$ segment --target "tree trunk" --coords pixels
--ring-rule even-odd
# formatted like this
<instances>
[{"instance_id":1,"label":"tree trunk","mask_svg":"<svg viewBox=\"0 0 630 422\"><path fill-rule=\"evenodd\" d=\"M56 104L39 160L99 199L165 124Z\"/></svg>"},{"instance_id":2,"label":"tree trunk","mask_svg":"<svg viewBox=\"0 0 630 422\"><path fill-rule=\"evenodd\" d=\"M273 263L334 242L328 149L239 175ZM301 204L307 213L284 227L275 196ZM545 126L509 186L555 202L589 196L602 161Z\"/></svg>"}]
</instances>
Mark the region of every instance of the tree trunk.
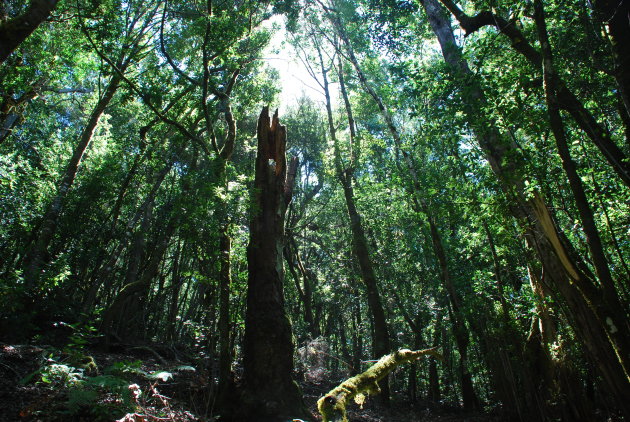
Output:
<instances>
[{"instance_id":1,"label":"tree trunk","mask_svg":"<svg viewBox=\"0 0 630 422\"><path fill-rule=\"evenodd\" d=\"M310 338L315 339L321 335L320 329L315 320L313 309L313 300L314 280L316 277L310 270L305 267L301 259L297 244L291 232L287 231L286 247L284 251L288 266L294 281L299 300L303 303L303 318ZM302 284L299 283L301 278Z\"/></svg>"},{"instance_id":2,"label":"tree trunk","mask_svg":"<svg viewBox=\"0 0 630 422\"><path fill-rule=\"evenodd\" d=\"M389 335L385 316L380 295L378 288L378 284L370 256L367 240L361 222L361 217L356 208L354 197L353 187L350 180L345 179L342 185L351 227L353 246L367 292L368 305L372 314L374 325L374 330L373 349L374 357L381 357L387 354L390 348ZM385 387L381 384L381 389L385 395Z\"/></svg>"},{"instance_id":3,"label":"tree trunk","mask_svg":"<svg viewBox=\"0 0 630 422\"><path fill-rule=\"evenodd\" d=\"M431 356L442 359L442 356L434 349L429 349L414 351L406 349L402 349L388 355L384 356L376 363L364 372L351 378L346 380L318 400L317 404L322 418L323 422L348 422L346 411L346 406L354 398L365 393L374 395L379 393L379 382L400 365L414 361L423 356Z\"/></svg>"},{"instance_id":4,"label":"tree trunk","mask_svg":"<svg viewBox=\"0 0 630 422\"><path fill-rule=\"evenodd\" d=\"M434 252L438 260L440 271L440 277L445 289L447 290L452 310L451 319L453 332L460 357L459 368L458 367L461 382L463 403L465 410L477 409L481 406L475 393L471 375L468 369L468 354L469 336L462 310L461 299L451 278L447 260L440 234L432 216L427 206L422 206L423 211L429 220L430 231Z\"/></svg>"},{"instance_id":5,"label":"tree trunk","mask_svg":"<svg viewBox=\"0 0 630 422\"><path fill-rule=\"evenodd\" d=\"M230 298L231 276L231 239L229 233L229 227L225 217L224 222L220 230L219 249L220 256L219 285L219 316L218 321L219 343L219 389L225 389L227 385L231 380L231 361L232 355L230 351Z\"/></svg>"},{"instance_id":6,"label":"tree trunk","mask_svg":"<svg viewBox=\"0 0 630 422\"><path fill-rule=\"evenodd\" d=\"M596 274L607 295L616 295L614 284L591 208L575 164L571 157L563 121L560 112L560 103L557 94L558 77L553 67L552 53L547 32L543 6L540 0L534 0L534 17L538 30L543 60L543 70L546 99L550 124L557 146L558 151L576 203Z\"/></svg>"},{"instance_id":7,"label":"tree trunk","mask_svg":"<svg viewBox=\"0 0 630 422\"><path fill-rule=\"evenodd\" d=\"M125 285L116 296L112 303L104 313L102 322L101 329L107 336L106 342L109 343L112 334L116 334L120 333L129 338L134 335L134 328L133 324L129 324L129 312L125 310L125 305L129 305L129 301L141 301L147 297L151 283L159 271L159 266L180 220L180 215L172 211L172 204L166 204L162 210L162 215L170 215L168 222L158 237L154 249L142 274L136 279ZM122 331L119 331L119 327L122 327Z\"/></svg>"},{"instance_id":8,"label":"tree trunk","mask_svg":"<svg viewBox=\"0 0 630 422\"><path fill-rule=\"evenodd\" d=\"M298 386L292 379L294 350L290 323L284 308L282 251L284 239L284 222L286 208L291 199L293 181L297 167L297 160L293 160L288 172L285 159L286 137L286 128L280 124L276 113L271 121L266 106L259 117L257 133L258 143L252 204L252 217L250 223L250 241L247 249L248 271L248 283L243 356L243 372L244 392L237 413L243 420L250 419L274 421L310 416L305 406Z\"/></svg>"},{"instance_id":9,"label":"tree trunk","mask_svg":"<svg viewBox=\"0 0 630 422\"><path fill-rule=\"evenodd\" d=\"M26 11L21 15L0 24L0 64L4 62L13 51L43 22L49 17L52 11L60 1L58 0L32 0Z\"/></svg>"},{"instance_id":10,"label":"tree trunk","mask_svg":"<svg viewBox=\"0 0 630 422\"><path fill-rule=\"evenodd\" d=\"M103 95L96 104L84 129L57 189L56 194L44 215L42 223L35 241L30 250L26 255L24 261L24 279L27 290L32 291L37 288L39 280L46 258L48 247L55 233L59 217L62 211L65 199L74 182L83 156L88 147L100 118L112 99L118 88L121 80L119 75L115 74L110 81Z\"/></svg>"},{"instance_id":11,"label":"tree trunk","mask_svg":"<svg viewBox=\"0 0 630 422\"><path fill-rule=\"evenodd\" d=\"M440 384L436 358L431 358L429 361L429 384L428 399L434 403L438 404L441 400ZM435 349L440 343L442 331L442 313L438 312L435 322L433 343L432 345Z\"/></svg>"},{"instance_id":12,"label":"tree trunk","mask_svg":"<svg viewBox=\"0 0 630 422\"><path fill-rule=\"evenodd\" d=\"M181 272L182 263L184 259L182 255L182 249L186 250L186 243L182 246L180 239L177 244L173 261L171 283L171 295L168 308L165 331L167 341L174 343L176 337L177 313L179 306L179 297L184 278Z\"/></svg>"},{"instance_id":13,"label":"tree trunk","mask_svg":"<svg viewBox=\"0 0 630 422\"><path fill-rule=\"evenodd\" d=\"M466 77L468 84L463 93L466 105L465 114L494 172L501 182L503 188L512 200L512 212L525 229L525 237L530 247L535 250L545 270L546 281L558 297L566 302L569 315L569 321L592 358L597 363L610 393L616 398L617 405L630 417L630 403L626 400L630 395L629 371L630 367L630 328L617 295L606 288L600 288L597 281L563 234L556 226L552 216L541 196L537 193L530 197L525 194L524 160L517 148L512 142L505 140L494 126L477 113L484 108L485 97L479 83L466 64L456 43L448 20L436 0L424 0L423 4L442 49L443 55L455 78ZM453 6L448 0L442 1Z\"/></svg>"},{"instance_id":14,"label":"tree trunk","mask_svg":"<svg viewBox=\"0 0 630 422\"><path fill-rule=\"evenodd\" d=\"M336 173L342 186L351 228L353 251L358 262L363 282L366 286L368 306L372 315L374 331L372 346L374 358L379 358L386 355L390 352L390 344L389 333L380 295L378 288L378 283L371 259L368 245L361 219L355 203L353 185L353 168L343 168L341 155L333 120L328 78L321 51L318 50L322 75L328 120L329 132L334 144ZM381 393L381 398L386 405L389 401L389 386L387 376L379 381ZM347 116L352 124L351 110L347 109Z\"/></svg>"},{"instance_id":15,"label":"tree trunk","mask_svg":"<svg viewBox=\"0 0 630 422\"><path fill-rule=\"evenodd\" d=\"M34 83L23 93L17 98L13 98L13 94L9 93L5 94L0 106L0 145L12 133L14 128L20 120L21 114L26 105L32 100L38 97L46 78L41 78Z\"/></svg>"},{"instance_id":16,"label":"tree trunk","mask_svg":"<svg viewBox=\"0 0 630 422\"><path fill-rule=\"evenodd\" d=\"M547 289L538 275L538 272L529 265L528 270L530 284L535 297L536 305L536 317L532 322L530 333L525 344L524 360L526 360L529 377L528 381L532 384L537 395L536 399L540 402L540 413L545 415L549 418L553 415L554 409L549 409L551 403L560 403L560 412L569 415L564 420L587 420L592 417L592 410L583 390L580 378L571 362L565 362L561 357L566 355L565 348L570 347L565 339L560 336L556 328L556 321L545 300L549 295Z\"/></svg>"},{"instance_id":17,"label":"tree trunk","mask_svg":"<svg viewBox=\"0 0 630 422\"><path fill-rule=\"evenodd\" d=\"M361 303L359 297L355 296L352 321L353 325L352 335L353 351L351 375L355 375L358 374L361 368L361 362L363 354L363 342L362 323Z\"/></svg>"},{"instance_id":18,"label":"tree trunk","mask_svg":"<svg viewBox=\"0 0 630 422\"><path fill-rule=\"evenodd\" d=\"M625 110L626 118L630 119L630 54L628 54L628 46L630 46L630 0L596 0L593 4L599 20L607 26L610 36L615 64L614 74L618 84L620 93Z\"/></svg>"},{"instance_id":19,"label":"tree trunk","mask_svg":"<svg viewBox=\"0 0 630 422\"><path fill-rule=\"evenodd\" d=\"M85 295L82 307L84 313L88 314L91 312L99 290L104 285L108 287L111 285L111 273L119 256L127 245L129 239L122 239L107 256L104 247L89 280L90 287ZM173 165L173 161L169 161L169 163L156 175L156 179L146 197L131 219L126 223L126 232L131 233L135 225L142 216L146 214L147 208L151 206L154 202L158 191L166 176L170 171ZM112 221L105 243L109 242L114 234L116 223ZM119 200L121 196L119 193Z\"/></svg>"},{"instance_id":20,"label":"tree trunk","mask_svg":"<svg viewBox=\"0 0 630 422\"><path fill-rule=\"evenodd\" d=\"M336 18L331 19L346 48L348 58L352 64L362 85L366 91L375 101L385 121L396 147L402 154L412 178L414 198L420 203L420 207L429 221L433 246L440 265L440 273L442 281L448 292L454 311L453 326L461 359L460 364L460 372L464 405L466 409L478 408L479 404L472 383L472 378L467 369L467 355L468 335L461 312L460 300L450 277L443 247L439 232L428 207L420 193L420 185L416 169L410 156L402 147L402 141L398 130L395 125L392 117L384 103L380 97L369 83L357 59L349 39L341 23ZM349 107L345 90L341 64L338 71L340 83L346 106ZM352 115L349 111L348 118L351 128L351 135L353 132L353 120ZM344 193L348 190L344 187Z\"/></svg>"},{"instance_id":21,"label":"tree trunk","mask_svg":"<svg viewBox=\"0 0 630 422\"><path fill-rule=\"evenodd\" d=\"M232 281L231 268L231 252L232 240L230 236L230 219L228 213L228 205L225 199L219 198L217 209L220 224L219 243L220 264L219 277L219 313L217 325L219 336L219 378L218 383L221 393L227 392L228 386L232 381L231 374L231 367L232 359L230 335L230 294ZM217 155L217 180L219 184L219 188L227 198L228 183L226 177L227 162L231 159L235 147L236 129L236 122L233 116L228 93L222 96L225 106L224 116L228 127L228 133L220 150L212 134L212 143ZM211 125L210 121L206 120L207 128ZM205 118L208 119L208 113Z\"/></svg>"}]
</instances>

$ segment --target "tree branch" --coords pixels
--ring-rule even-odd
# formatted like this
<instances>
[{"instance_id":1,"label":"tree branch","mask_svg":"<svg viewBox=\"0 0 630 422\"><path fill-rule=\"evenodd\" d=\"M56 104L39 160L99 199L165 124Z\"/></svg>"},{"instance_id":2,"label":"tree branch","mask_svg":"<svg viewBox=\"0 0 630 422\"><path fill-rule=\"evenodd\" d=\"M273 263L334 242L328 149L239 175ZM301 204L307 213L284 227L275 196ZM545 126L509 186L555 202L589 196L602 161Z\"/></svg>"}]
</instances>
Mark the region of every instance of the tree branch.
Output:
<instances>
[{"instance_id":1,"label":"tree branch","mask_svg":"<svg viewBox=\"0 0 630 422\"><path fill-rule=\"evenodd\" d=\"M597 147L610 165L626 186L630 186L630 162L625 154L613 140L609 132L604 126L600 125L592 114L567 86L564 81L558 78L557 83L557 94L559 102L559 106L570 114L578 125ZM543 60L541 53L532 46L514 23L506 20L489 11L483 11L472 17L467 15L451 0L439 0L455 17L467 36L486 26L493 26L510 39L513 48L519 52L538 70L542 70Z\"/></svg>"}]
</instances>

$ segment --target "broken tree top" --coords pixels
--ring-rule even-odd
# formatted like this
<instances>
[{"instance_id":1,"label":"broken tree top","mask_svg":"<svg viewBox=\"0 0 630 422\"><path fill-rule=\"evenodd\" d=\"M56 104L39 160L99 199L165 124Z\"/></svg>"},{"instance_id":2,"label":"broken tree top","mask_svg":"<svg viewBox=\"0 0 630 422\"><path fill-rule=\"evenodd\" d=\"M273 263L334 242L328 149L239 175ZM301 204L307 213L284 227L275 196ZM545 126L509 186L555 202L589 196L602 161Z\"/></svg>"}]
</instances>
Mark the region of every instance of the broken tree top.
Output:
<instances>
[{"instance_id":1,"label":"broken tree top","mask_svg":"<svg viewBox=\"0 0 630 422\"><path fill-rule=\"evenodd\" d=\"M279 123L278 112L277 108L271 120L269 116L269 107L264 107L259 117L257 130L259 146L259 150L263 160L273 160L275 164L275 172L276 176L280 176L285 169L286 161L285 155L286 145L286 127Z\"/></svg>"}]
</instances>

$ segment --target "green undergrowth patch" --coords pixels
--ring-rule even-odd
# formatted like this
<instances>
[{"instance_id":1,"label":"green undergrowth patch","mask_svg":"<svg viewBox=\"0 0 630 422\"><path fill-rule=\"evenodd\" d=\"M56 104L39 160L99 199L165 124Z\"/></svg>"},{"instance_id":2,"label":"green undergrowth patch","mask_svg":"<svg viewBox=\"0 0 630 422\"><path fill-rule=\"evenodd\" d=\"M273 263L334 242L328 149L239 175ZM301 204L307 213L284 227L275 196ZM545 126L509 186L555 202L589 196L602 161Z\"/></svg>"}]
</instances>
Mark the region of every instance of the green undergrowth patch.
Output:
<instances>
[{"instance_id":1,"label":"green undergrowth patch","mask_svg":"<svg viewBox=\"0 0 630 422\"><path fill-rule=\"evenodd\" d=\"M191 366L180 366L172 368L156 368L150 369L140 360L125 360L117 361L101 369L94 358L82 348L66 349L60 350L48 349L43 352L40 367L21 380L20 384L24 386L33 385L49 390L58 397L58 402L46 412L54 412L60 420L69 420L84 419L98 421L109 421L119 419L131 414L149 414L149 409L158 416L164 413L160 408L170 408L169 398L159 394L158 389L159 385L170 381L181 371L195 371ZM36 410L31 416L37 415Z\"/></svg>"}]
</instances>

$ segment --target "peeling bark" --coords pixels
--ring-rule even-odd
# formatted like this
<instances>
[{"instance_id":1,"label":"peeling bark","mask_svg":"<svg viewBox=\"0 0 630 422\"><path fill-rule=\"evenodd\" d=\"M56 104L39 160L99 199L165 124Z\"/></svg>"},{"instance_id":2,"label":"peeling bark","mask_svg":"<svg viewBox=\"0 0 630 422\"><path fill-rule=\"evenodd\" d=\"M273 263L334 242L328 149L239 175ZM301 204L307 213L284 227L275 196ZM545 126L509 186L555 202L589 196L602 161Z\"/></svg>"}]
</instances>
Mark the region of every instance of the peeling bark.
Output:
<instances>
[{"instance_id":1,"label":"peeling bark","mask_svg":"<svg viewBox=\"0 0 630 422\"><path fill-rule=\"evenodd\" d=\"M485 96L479 83L468 67L455 41L450 24L436 0L423 0L423 5L440 43L445 60L455 78L467 77L468 85L465 91L466 115L493 171L501 182L503 188L512 201L511 210L524 229L526 242L537 254L546 274L546 282L557 299L567 303L568 318L578 337L598 366L609 393L616 397L616 403L626 415L630 415L630 405L627 400L630 395L630 327L618 297L614 290L606 287L606 280L595 277L561 230L556 225L547 204L540 194L529 195L525 189L525 180L524 158L514 144L503 137L496 127L477 111L484 108ZM473 28L469 18L449 0L440 0L452 11L467 32ZM538 60L535 64L540 66L542 58L523 38L512 40L527 54ZM562 92L567 90L558 82L558 99L566 105ZM506 28L492 19L484 24L498 24L502 31L514 31L513 27Z\"/></svg>"}]
</instances>

